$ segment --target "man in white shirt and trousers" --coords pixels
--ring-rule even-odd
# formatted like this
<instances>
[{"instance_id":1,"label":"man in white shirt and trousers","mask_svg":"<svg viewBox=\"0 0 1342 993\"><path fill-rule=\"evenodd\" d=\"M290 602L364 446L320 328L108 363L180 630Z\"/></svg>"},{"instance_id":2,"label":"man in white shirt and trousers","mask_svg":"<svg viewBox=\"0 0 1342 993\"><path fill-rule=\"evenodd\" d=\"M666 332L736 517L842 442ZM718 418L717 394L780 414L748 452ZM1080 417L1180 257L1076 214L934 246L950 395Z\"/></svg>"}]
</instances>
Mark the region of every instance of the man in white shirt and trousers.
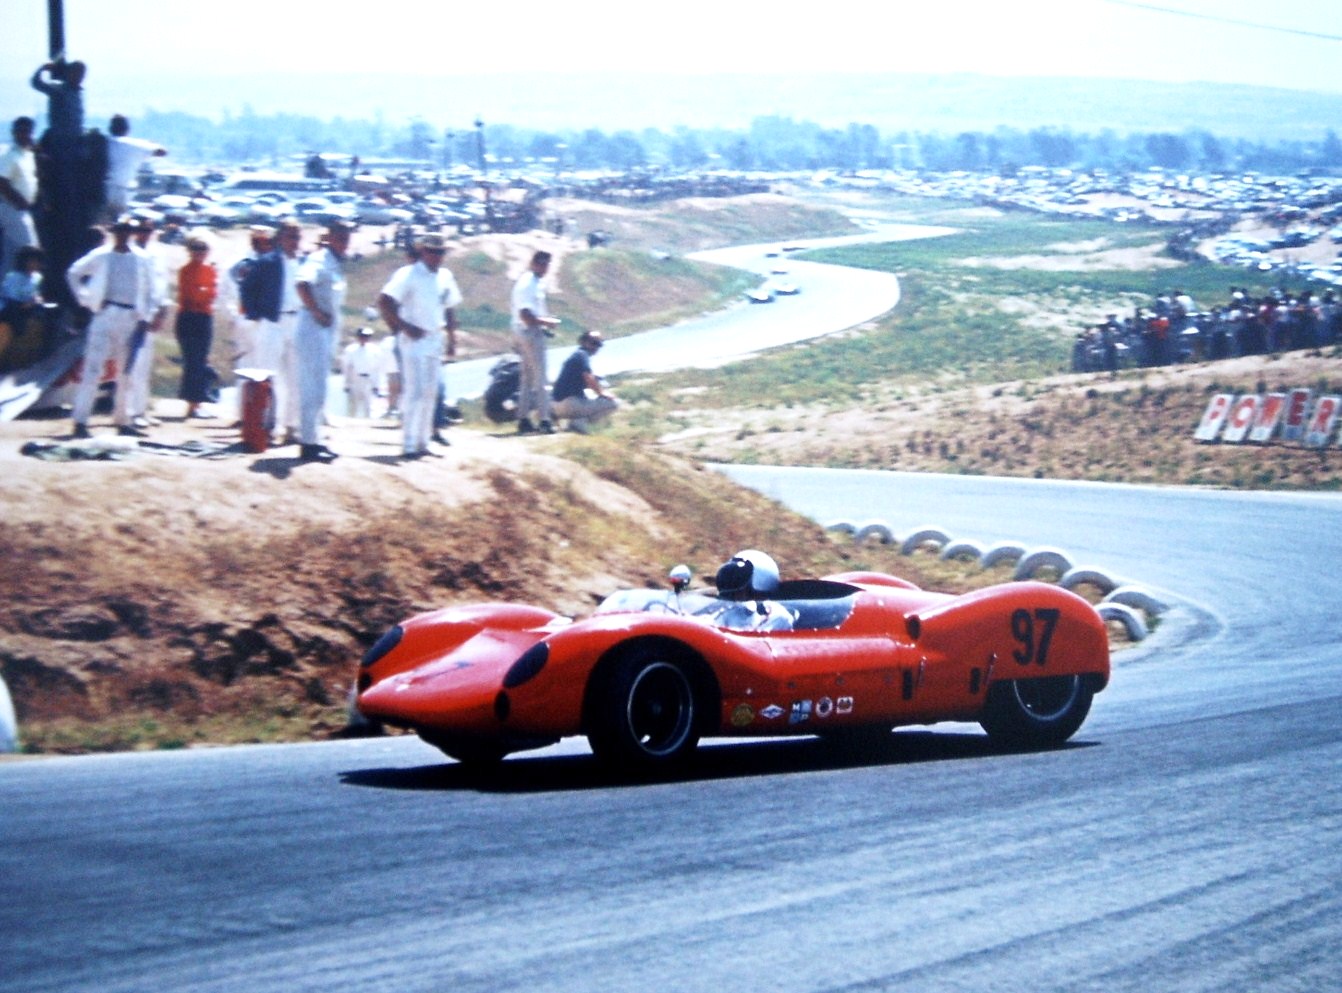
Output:
<instances>
[{"instance_id":1,"label":"man in white shirt and trousers","mask_svg":"<svg viewBox=\"0 0 1342 993\"><path fill-rule=\"evenodd\" d=\"M157 226L151 218L135 218L135 227L132 235L133 243L151 260L153 276L153 316L146 327L137 333L137 341L133 350L133 364L130 370L131 380L128 413L135 428L146 428L159 422L150 419L148 413L153 365L158 333L165 323L169 308L168 279L164 262L160 252L150 244Z\"/></svg>"},{"instance_id":2,"label":"man in white shirt and trousers","mask_svg":"<svg viewBox=\"0 0 1342 993\"><path fill-rule=\"evenodd\" d=\"M553 256L548 252L539 250L534 253L527 270L515 282L511 296L512 326L515 348L521 361L518 401L518 434L537 432L553 433L550 399L546 386L546 344L560 320L549 315L543 281ZM530 419L532 412L537 415L539 426Z\"/></svg>"},{"instance_id":3,"label":"man in white shirt and trousers","mask_svg":"<svg viewBox=\"0 0 1342 993\"><path fill-rule=\"evenodd\" d=\"M341 368L347 400L347 413L349 417L370 418L372 410L372 400L382 373L385 353L381 347L373 343L373 330L366 326L358 329L355 340L345 347L342 354Z\"/></svg>"},{"instance_id":4,"label":"man in white shirt and trousers","mask_svg":"<svg viewBox=\"0 0 1342 993\"><path fill-rule=\"evenodd\" d=\"M307 257L297 273L296 289L302 304L294 336L300 411L300 459L305 462L334 460L336 454L320 443L318 433L324 417L332 361L341 328L341 312L346 291L343 261L350 242L351 230L350 225L337 221L328 224L323 246Z\"/></svg>"},{"instance_id":5,"label":"man in white shirt and trousers","mask_svg":"<svg viewBox=\"0 0 1342 993\"><path fill-rule=\"evenodd\" d=\"M75 395L72 417L74 424L73 436L77 439L90 438L87 422L93 407L103 368L109 359L115 362L117 371L114 418L119 434L133 436L142 434L131 425L132 343L138 329L149 324L156 312L153 260L130 241L135 222L123 219L112 226L112 244L101 246L74 262L67 271L67 282L76 299L93 313L87 332L81 377Z\"/></svg>"},{"instance_id":6,"label":"man in white shirt and trousers","mask_svg":"<svg viewBox=\"0 0 1342 993\"><path fill-rule=\"evenodd\" d=\"M417 261L396 271L383 289L378 300L379 313L396 336L402 375L402 395L403 455L409 459L428 455L443 354L443 328L446 329L447 355L454 356L456 349L455 335L457 326L455 308L463 299L452 273L441 265L447 247L441 235L427 233L416 242Z\"/></svg>"}]
</instances>

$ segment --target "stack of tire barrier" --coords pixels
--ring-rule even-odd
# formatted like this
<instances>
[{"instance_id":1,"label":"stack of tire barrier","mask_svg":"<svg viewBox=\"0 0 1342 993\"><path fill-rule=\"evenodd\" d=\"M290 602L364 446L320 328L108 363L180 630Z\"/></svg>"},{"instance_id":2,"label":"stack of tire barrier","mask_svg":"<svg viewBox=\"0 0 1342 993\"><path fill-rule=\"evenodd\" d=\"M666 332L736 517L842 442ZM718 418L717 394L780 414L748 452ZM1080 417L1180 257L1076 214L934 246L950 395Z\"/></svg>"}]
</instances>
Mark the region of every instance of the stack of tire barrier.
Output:
<instances>
[{"instance_id":1,"label":"stack of tire barrier","mask_svg":"<svg viewBox=\"0 0 1342 993\"><path fill-rule=\"evenodd\" d=\"M884 545L899 545L901 554L910 555L919 550L935 548L942 560L974 561L984 569L993 568L1006 562L1015 562L1012 581L1035 579L1045 570L1058 575L1057 584L1071 590L1083 584L1099 589L1103 596L1096 608L1103 620L1121 623L1132 641L1140 641L1148 636L1151 619L1169 610L1169 605L1140 587L1116 579L1097 567L1075 565L1067 554L1055 548L1044 547L1029 549L1019 544L1004 542L985 547L974 541L953 538L943 529L931 526L919 527L901 539L886 522L874 521L859 524L841 519L827 524L826 530L850 535L859 544L874 541Z\"/></svg>"}]
</instances>

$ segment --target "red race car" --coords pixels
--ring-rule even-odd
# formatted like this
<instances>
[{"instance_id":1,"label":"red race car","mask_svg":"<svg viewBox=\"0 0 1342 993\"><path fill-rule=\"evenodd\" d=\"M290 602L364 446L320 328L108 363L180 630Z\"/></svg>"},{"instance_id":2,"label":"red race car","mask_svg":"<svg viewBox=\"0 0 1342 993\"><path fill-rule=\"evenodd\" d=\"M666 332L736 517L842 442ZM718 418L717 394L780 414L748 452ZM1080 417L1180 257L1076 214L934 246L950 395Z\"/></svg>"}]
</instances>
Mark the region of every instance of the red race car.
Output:
<instances>
[{"instance_id":1,"label":"red race car","mask_svg":"<svg viewBox=\"0 0 1342 993\"><path fill-rule=\"evenodd\" d=\"M586 735L596 756L617 766L646 771L679 763L693 752L701 736L823 735L837 738L888 733L894 726L977 720L993 739L1025 746L1058 746L1077 731L1110 673L1106 626L1090 603L1057 585L1017 581L958 596L925 591L890 575L857 571L818 579L780 581L775 563L764 552L741 551L718 571L715 590L688 591L689 569L673 569L670 590L635 589L613 593L586 619L575 621L541 608L505 604L453 607L415 616L388 630L364 656L357 679L357 708L370 720L408 728L449 755L465 762L495 762L510 752L550 745L566 735Z\"/></svg>"}]
</instances>

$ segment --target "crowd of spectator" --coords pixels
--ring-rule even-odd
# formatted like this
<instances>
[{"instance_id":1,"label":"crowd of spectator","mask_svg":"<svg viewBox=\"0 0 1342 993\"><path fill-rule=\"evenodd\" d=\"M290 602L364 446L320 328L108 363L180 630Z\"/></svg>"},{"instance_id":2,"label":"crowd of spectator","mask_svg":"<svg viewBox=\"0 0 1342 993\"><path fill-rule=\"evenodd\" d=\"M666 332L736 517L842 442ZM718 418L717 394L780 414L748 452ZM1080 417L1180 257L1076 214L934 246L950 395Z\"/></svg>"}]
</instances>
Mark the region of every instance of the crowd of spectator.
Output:
<instances>
[{"instance_id":1,"label":"crowd of spectator","mask_svg":"<svg viewBox=\"0 0 1342 993\"><path fill-rule=\"evenodd\" d=\"M1189 295L1177 289L1156 298L1148 307L1136 307L1132 315L1122 319L1115 313L1077 335L1073 348L1072 369L1079 372L1115 371L1122 366L1149 367L1326 346L1342 342L1342 307L1331 287L1318 296L1309 288L1294 294L1276 290L1255 298L1244 288L1232 287L1227 301L1207 309L1199 309Z\"/></svg>"}]
</instances>

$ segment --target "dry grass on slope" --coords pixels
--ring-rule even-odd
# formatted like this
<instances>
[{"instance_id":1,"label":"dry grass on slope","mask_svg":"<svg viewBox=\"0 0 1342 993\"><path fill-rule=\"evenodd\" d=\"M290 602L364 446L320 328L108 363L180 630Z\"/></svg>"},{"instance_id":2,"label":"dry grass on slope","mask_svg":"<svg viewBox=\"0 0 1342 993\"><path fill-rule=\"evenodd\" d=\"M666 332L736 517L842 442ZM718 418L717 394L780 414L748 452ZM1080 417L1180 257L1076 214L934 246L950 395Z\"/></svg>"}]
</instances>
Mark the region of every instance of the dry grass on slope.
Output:
<instances>
[{"instance_id":1,"label":"dry grass on slope","mask_svg":"<svg viewBox=\"0 0 1342 993\"><path fill-rule=\"evenodd\" d=\"M1043 380L941 390L934 387L918 391L898 384L887 398L876 388L865 403L842 411L823 405L713 411L713 417L681 415L696 427L661 436L664 447L704 460L867 468L1138 483L1201 485L1234 488L1342 489L1342 451L1307 449L1297 444L1206 445L1192 437L1212 394L1283 392L1299 386L1330 393L1342 392L1337 356L1329 349L1124 372L1117 380L1098 374L1066 375Z\"/></svg>"}]
</instances>

